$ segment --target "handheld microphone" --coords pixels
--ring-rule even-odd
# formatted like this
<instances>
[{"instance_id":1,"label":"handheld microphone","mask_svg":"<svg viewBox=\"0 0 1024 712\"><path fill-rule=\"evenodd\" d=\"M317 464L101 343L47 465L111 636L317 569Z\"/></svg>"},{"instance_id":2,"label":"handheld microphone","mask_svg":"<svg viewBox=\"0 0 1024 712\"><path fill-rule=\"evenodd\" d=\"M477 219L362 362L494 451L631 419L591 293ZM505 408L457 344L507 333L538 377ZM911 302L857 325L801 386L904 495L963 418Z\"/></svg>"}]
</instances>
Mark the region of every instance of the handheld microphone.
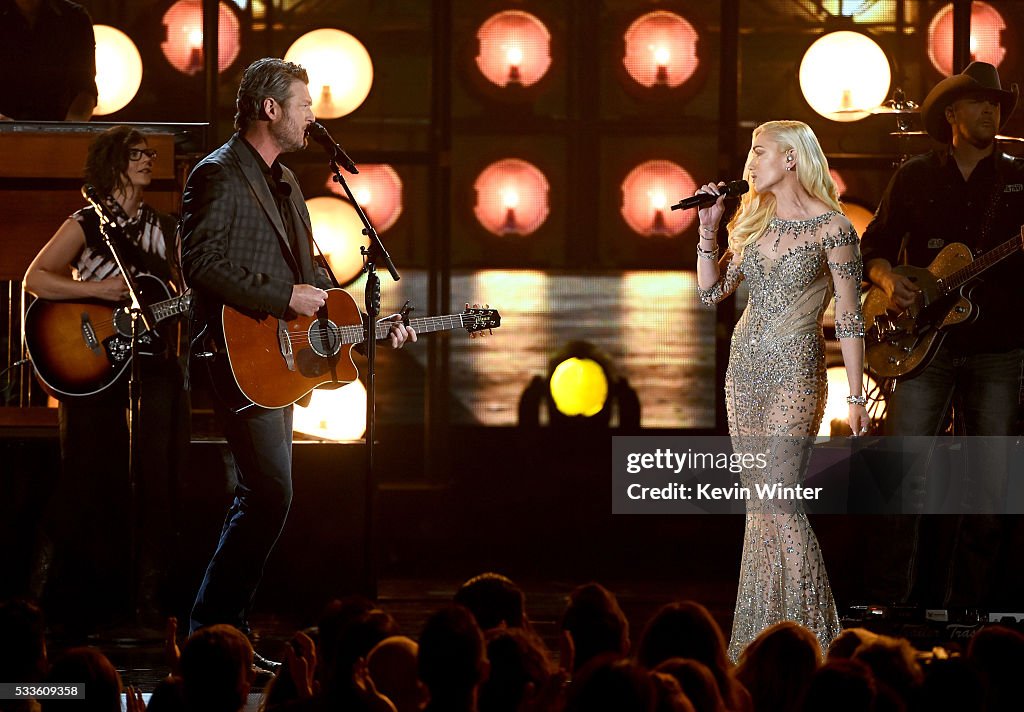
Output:
<instances>
[{"instance_id":1,"label":"handheld microphone","mask_svg":"<svg viewBox=\"0 0 1024 712\"><path fill-rule=\"evenodd\" d=\"M716 195L708 193L702 193L686 198L671 206L671 210L698 208L705 207L716 202L721 195L729 197L736 197L749 192L749 185L747 181L743 180L729 182L722 190L720 195Z\"/></svg>"},{"instance_id":2,"label":"handheld microphone","mask_svg":"<svg viewBox=\"0 0 1024 712\"><path fill-rule=\"evenodd\" d=\"M325 127L318 122L315 121L307 126L306 133L309 138L321 145L332 159L352 174L358 174L359 171L355 164L342 148L335 142Z\"/></svg>"}]
</instances>

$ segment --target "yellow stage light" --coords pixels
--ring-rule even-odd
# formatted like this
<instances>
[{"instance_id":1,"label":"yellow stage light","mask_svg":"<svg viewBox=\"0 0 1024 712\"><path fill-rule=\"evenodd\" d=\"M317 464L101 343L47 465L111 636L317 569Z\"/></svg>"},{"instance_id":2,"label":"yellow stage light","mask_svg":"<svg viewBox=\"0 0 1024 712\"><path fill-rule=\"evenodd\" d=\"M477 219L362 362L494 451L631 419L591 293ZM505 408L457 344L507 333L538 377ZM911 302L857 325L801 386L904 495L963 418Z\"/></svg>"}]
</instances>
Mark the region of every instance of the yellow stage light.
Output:
<instances>
[{"instance_id":1,"label":"yellow stage light","mask_svg":"<svg viewBox=\"0 0 1024 712\"><path fill-rule=\"evenodd\" d=\"M96 81L98 92L97 105L93 113L98 116L110 114L120 110L133 100L140 87L143 69L140 54L131 39L122 31L106 25L94 25L94 30L96 45Z\"/></svg>"},{"instance_id":2,"label":"yellow stage light","mask_svg":"<svg viewBox=\"0 0 1024 712\"><path fill-rule=\"evenodd\" d=\"M529 13L517 10L506 10L490 17L478 28L479 53L476 58L477 67L487 80L500 87L509 85L530 86L539 81L547 72L551 64L551 36L543 22Z\"/></svg>"},{"instance_id":3,"label":"yellow stage light","mask_svg":"<svg viewBox=\"0 0 1024 712\"><path fill-rule=\"evenodd\" d=\"M558 411L565 415L591 417L601 412L605 405L609 388L608 379L603 368L593 359L571 357L558 364L553 371L550 380L550 390L552 399Z\"/></svg>"},{"instance_id":4,"label":"yellow stage light","mask_svg":"<svg viewBox=\"0 0 1024 712\"><path fill-rule=\"evenodd\" d=\"M845 398L849 395L849 386L845 366L835 366L827 369L828 396L824 414L818 433L819 436L827 436L831 435L832 420L838 420L844 422L848 428L849 406ZM864 393L873 392L876 388L876 383L871 377L864 374Z\"/></svg>"},{"instance_id":5,"label":"yellow stage light","mask_svg":"<svg viewBox=\"0 0 1024 712\"><path fill-rule=\"evenodd\" d=\"M363 261L359 250L361 246L369 246L369 238L362 234L363 225L351 204L346 200L328 196L306 199L306 204L310 214L314 237L324 252L338 280L343 284L351 281L357 277L362 269Z\"/></svg>"},{"instance_id":6,"label":"yellow stage light","mask_svg":"<svg viewBox=\"0 0 1024 712\"><path fill-rule=\"evenodd\" d=\"M318 389L313 391L311 401L307 407L296 406L294 410L293 431L329 440L342 441L358 440L363 436L366 426L366 403L367 393L362 383L357 380L340 388L331 390Z\"/></svg>"},{"instance_id":7,"label":"yellow stage light","mask_svg":"<svg viewBox=\"0 0 1024 712\"><path fill-rule=\"evenodd\" d=\"M350 34L336 29L323 28L307 33L294 42L286 53L284 59L302 65L307 71L310 79L309 90L314 101L313 110L317 117L324 119L337 118L349 114L358 108L369 94L373 81L373 65L369 54L360 41Z\"/></svg>"},{"instance_id":8,"label":"yellow stage light","mask_svg":"<svg viewBox=\"0 0 1024 712\"><path fill-rule=\"evenodd\" d=\"M696 188L696 182L686 170L674 162L663 160L652 160L642 163L631 170L621 185L622 195L621 213L628 226L637 234L650 237L672 237L678 235L693 224L697 211L669 211L668 206L670 200L674 201L692 195Z\"/></svg>"},{"instance_id":9,"label":"yellow stage light","mask_svg":"<svg viewBox=\"0 0 1024 712\"><path fill-rule=\"evenodd\" d=\"M819 38L806 51L800 65L799 84L804 97L813 110L828 119L844 122L860 120L871 114L870 110L880 105L888 97L891 78L891 69L884 51L874 40L862 33L849 31L836 31Z\"/></svg>"}]
</instances>

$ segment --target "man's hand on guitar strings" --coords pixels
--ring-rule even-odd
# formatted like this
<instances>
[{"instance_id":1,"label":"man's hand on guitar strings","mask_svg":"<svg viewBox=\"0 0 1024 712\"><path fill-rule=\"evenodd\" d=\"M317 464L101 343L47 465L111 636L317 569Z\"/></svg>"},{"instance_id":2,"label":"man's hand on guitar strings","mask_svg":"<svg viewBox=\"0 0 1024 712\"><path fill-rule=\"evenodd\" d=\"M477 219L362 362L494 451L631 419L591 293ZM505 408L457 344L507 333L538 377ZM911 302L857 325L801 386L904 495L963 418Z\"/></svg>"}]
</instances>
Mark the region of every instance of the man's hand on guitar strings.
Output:
<instances>
[{"instance_id":1,"label":"man's hand on guitar strings","mask_svg":"<svg viewBox=\"0 0 1024 712\"><path fill-rule=\"evenodd\" d=\"M417 335L414 328L403 323L403 315L399 313L379 319L377 323L392 322L389 338L393 349L401 349L407 341L413 343L417 341Z\"/></svg>"}]
</instances>

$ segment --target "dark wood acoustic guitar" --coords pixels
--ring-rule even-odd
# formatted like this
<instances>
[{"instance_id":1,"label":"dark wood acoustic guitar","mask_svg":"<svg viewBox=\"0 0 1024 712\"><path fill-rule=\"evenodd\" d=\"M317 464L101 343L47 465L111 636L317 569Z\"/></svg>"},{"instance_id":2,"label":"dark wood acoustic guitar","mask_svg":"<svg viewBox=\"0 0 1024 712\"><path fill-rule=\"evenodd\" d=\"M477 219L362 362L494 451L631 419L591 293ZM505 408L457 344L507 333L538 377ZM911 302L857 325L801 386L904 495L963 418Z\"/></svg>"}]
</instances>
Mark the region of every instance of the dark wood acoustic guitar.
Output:
<instances>
[{"instance_id":1,"label":"dark wood acoustic guitar","mask_svg":"<svg viewBox=\"0 0 1024 712\"><path fill-rule=\"evenodd\" d=\"M864 303L866 364L869 372L877 378L899 379L914 376L930 363L950 328L977 319L980 310L970 299L975 279L989 268L1022 249L1024 230L1023 225L1020 234L975 258L970 249L962 243L951 243L945 246L926 269L910 266L897 266L893 271L910 279L920 291L914 304L900 312L889 309L889 297L879 286L871 286Z\"/></svg>"},{"instance_id":2,"label":"dark wood acoustic guitar","mask_svg":"<svg viewBox=\"0 0 1024 712\"><path fill-rule=\"evenodd\" d=\"M89 300L80 302L36 299L26 311L24 326L25 343L36 375L46 391L58 399L93 396L101 393L118 381L126 371L132 357L132 318L129 304ZM136 277L140 299L150 310L156 324L186 312L190 308L191 295L173 296L169 286L155 276L143 274ZM154 330L139 335L138 349L142 353L152 353L164 350L163 342Z\"/></svg>"},{"instance_id":3,"label":"dark wood acoustic guitar","mask_svg":"<svg viewBox=\"0 0 1024 712\"><path fill-rule=\"evenodd\" d=\"M225 349L232 378L239 391L250 403L266 408L280 408L292 404L317 387L336 387L353 381L359 376L351 352L354 346L365 341L365 329L362 315L354 298L342 289L328 289L326 303L315 316L285 320L270 316L256 317L227 306L222 307L222 321ZM473 335L500 326L500 316L496 309L467 307L462 313L411 319L405 322L419 333L426 333L464 328ZM376 325L375 334L377 340L386 339L392 324L384 321Z\"/></svg>"}]
</instances>

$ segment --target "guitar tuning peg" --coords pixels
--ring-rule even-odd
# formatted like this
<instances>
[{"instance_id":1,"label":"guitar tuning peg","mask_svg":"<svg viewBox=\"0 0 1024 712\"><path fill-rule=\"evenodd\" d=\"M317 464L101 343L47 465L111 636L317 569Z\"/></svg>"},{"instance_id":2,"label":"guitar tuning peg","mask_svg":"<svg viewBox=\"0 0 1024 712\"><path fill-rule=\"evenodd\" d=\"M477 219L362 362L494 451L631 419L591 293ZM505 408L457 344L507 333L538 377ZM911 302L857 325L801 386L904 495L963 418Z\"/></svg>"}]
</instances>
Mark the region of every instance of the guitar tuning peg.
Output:
<instances>
[{"instance_id":1,"label":"guitar tuning peg","mask_svg":"<svg viewBox=\"0 0 1024 712\"><path fill-rule=\"evenodd\" d=\"M467 311L470 307L469 303L467 301L465 304L465 309L467 309Z\"/></svg>"},{"instance_id":2,"label":"guitar tuning peg","mask_svg":"<svg viewBox=\"0 0 1024 712\"><path fill-rule=\"evenodd\" d=\"M485 304L485 309L490 309L489 304Z\"/></svg>"},{"instance_id":3,"label":"guitar tuning peg","mask_svg":"<svg viewBox=\"0 0 1024 712\"><path fill-rule=\"evenodd\" d=\"M479 309L480 307L478 303L475 303L473 306L474 309Z\"/></svg>"}]
</instances>

